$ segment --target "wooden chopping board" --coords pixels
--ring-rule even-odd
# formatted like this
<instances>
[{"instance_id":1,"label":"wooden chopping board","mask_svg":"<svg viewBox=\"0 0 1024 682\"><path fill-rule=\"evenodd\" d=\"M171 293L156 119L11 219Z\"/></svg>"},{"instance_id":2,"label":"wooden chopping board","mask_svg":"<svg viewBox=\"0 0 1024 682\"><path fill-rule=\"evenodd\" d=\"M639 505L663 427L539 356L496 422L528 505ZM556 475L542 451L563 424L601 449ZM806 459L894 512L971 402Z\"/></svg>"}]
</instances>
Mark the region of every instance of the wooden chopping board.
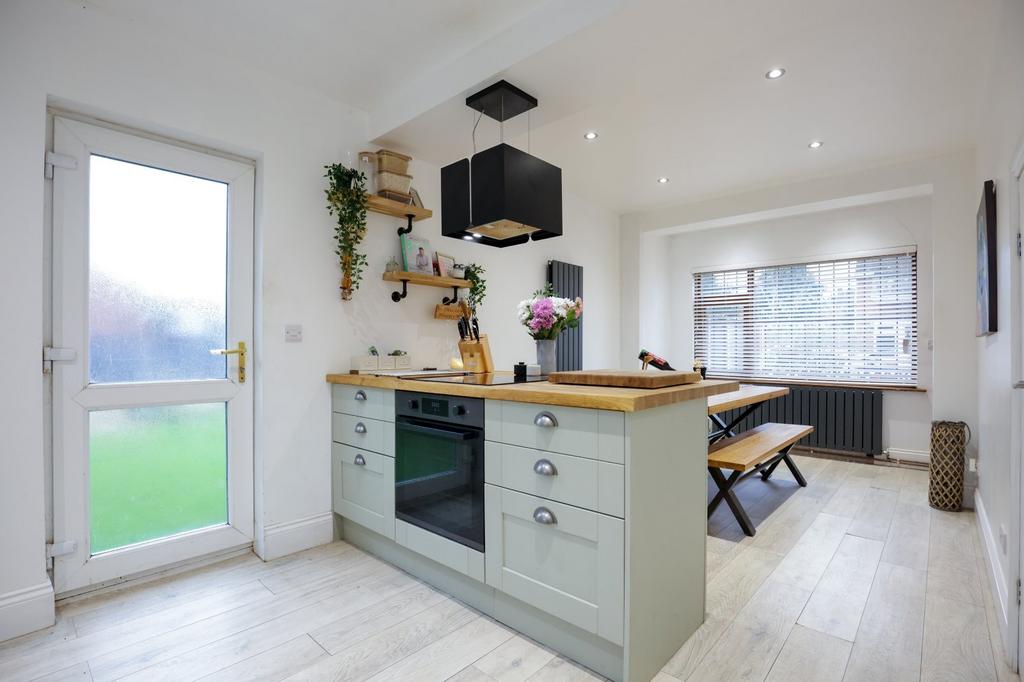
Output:
<instances>
[{"instance_id":1,"label":"wooden chopping board","mask_svg":"<svg viewBox=\"0 0 1024 682\"><path fill-rule=\"evenodd\" d=\"M650 370L644 371L606 370L555 371L547 379L552 383L651 389L662 388L699 382L701 377L699 372Z\"/></svg>"}]
</instances>

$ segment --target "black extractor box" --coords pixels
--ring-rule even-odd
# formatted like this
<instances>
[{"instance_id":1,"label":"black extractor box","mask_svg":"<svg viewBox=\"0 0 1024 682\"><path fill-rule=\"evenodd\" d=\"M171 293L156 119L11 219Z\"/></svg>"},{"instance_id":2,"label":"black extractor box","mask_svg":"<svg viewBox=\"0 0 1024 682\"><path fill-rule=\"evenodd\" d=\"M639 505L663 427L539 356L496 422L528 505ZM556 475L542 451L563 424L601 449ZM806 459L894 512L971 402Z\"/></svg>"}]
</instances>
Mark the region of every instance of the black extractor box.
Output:
<instances>
[{"instance_id":1,"label":"black extractor box","mask_svg":"<svg viewBox=\"0 0 1024 682\"><path fill-rule=\"evenodd\" d=\"M561 169L508 144L502 143L441 169L441 185L442 235L455 238L471 239L487 245L503 247L562 235Z\"/></svg>"}]
</instances>

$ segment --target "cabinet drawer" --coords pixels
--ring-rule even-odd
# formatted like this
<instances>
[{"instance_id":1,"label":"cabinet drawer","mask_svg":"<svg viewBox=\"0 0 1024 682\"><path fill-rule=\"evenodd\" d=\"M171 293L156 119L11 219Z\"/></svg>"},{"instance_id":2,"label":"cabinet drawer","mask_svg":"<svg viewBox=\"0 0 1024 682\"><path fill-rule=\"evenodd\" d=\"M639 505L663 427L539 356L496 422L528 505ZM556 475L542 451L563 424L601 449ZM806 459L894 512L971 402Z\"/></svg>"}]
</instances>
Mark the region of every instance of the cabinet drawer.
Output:
<instances>
[{"instance_id":1,"label":"cabinet drawer","mask_svg":"<svg viewBox=\"0 0 1024 682\"><path fill-rule=\"evenodd\" d=\"M391 457L337 443L332 443L332 477L333 509L337 513L386 537L393 539L395 523L394 508L394 461Z\"/></svg>"},{"instance_id":2,"label":"cabinet drawer","mask_svg":"<svg viewBox=\"0 0 1024 682\"><path fill-rule=\"evenodd\" d=\"M387 455L393 457L394 451L395 423L338 413L332 413L332 441Z\"/></svg>"},{"instance_id":3,"label":"cabinet drawer","mask_svg":"<svg viewBox=\"0 0 1024 682\"><path fill-rule=\"evenodd\" d=\"M624 413L611 411L488 400L486 404L486 436L488 440L540 450L569 454L586 458L623 464L625 447Z\"/></svg>"},{"instance_id":4,"label":"cabinet drawer","mask_svg":"<svg viewBox=\"0 0 1024 682\"><path fill-rule=\"evenodd\" d=\"M551 452L547 452L487 441L485 452L485 479L487 483L619 517L624 517L624 465Z\"/></svg>"},{"instance_id":5,"label":"cabinet drawer","mask_svg":"<svg viewBox=\"0 0 1024 682\"><path fill-rule=\"evenodd\" d=\"M387 421L394 421L394 391L386 389L378 389L339 384L334 384L332 388L332 411Z\"/></svg>"},{"instance_id":6,"label":"cabinet drawer","mask_svg":"<svg viewBox=\"0 0 1024 682\"><path fill-rule=\"evenodd\" d=\"M486 544L486 582L511 596L616 644L623 644L624 582L624 520L487 484L485 488Z\"/></svg>"}]
</instances>

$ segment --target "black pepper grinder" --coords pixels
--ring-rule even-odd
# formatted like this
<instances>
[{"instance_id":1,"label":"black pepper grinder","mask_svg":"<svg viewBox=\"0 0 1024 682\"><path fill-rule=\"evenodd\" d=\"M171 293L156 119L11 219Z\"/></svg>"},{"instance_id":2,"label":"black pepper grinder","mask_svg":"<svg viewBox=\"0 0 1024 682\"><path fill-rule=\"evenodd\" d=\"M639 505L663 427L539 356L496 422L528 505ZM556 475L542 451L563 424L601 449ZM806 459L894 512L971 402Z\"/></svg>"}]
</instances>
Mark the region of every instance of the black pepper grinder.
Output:
<instances>
[{"instance_id":1,"label":"black pepper grinder","mask_svg":"<svg viewBox=\"0 0 1024 682\"><path fill-rule=\"evenodd\" d=\"M513 367L514 379L517 381L525 381L527 376L527 367L525 362L519 362Z\"/></svg>"}]
</instances>

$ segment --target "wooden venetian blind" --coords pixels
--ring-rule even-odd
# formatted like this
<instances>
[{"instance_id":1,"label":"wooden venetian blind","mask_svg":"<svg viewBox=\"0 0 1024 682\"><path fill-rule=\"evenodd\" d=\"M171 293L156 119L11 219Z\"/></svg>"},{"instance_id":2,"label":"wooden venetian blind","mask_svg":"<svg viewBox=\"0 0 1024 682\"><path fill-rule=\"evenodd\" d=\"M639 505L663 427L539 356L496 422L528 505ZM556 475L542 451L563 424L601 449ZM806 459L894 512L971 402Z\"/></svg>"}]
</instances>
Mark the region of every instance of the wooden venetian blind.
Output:
<instances>
[{"instance_id":1,"label":"wooden venetian blind","mask_svg":"<svg viewBox=\"0 0 1024 682\"><path fill-rule=\"evenodd\" d=\"M891 255L694 273L694 355L705 363L710 376L744 379L761 379L873 385L916 386L918 373L917 342L917 253L900 253Z\"/></svg>"}]
</instances>

